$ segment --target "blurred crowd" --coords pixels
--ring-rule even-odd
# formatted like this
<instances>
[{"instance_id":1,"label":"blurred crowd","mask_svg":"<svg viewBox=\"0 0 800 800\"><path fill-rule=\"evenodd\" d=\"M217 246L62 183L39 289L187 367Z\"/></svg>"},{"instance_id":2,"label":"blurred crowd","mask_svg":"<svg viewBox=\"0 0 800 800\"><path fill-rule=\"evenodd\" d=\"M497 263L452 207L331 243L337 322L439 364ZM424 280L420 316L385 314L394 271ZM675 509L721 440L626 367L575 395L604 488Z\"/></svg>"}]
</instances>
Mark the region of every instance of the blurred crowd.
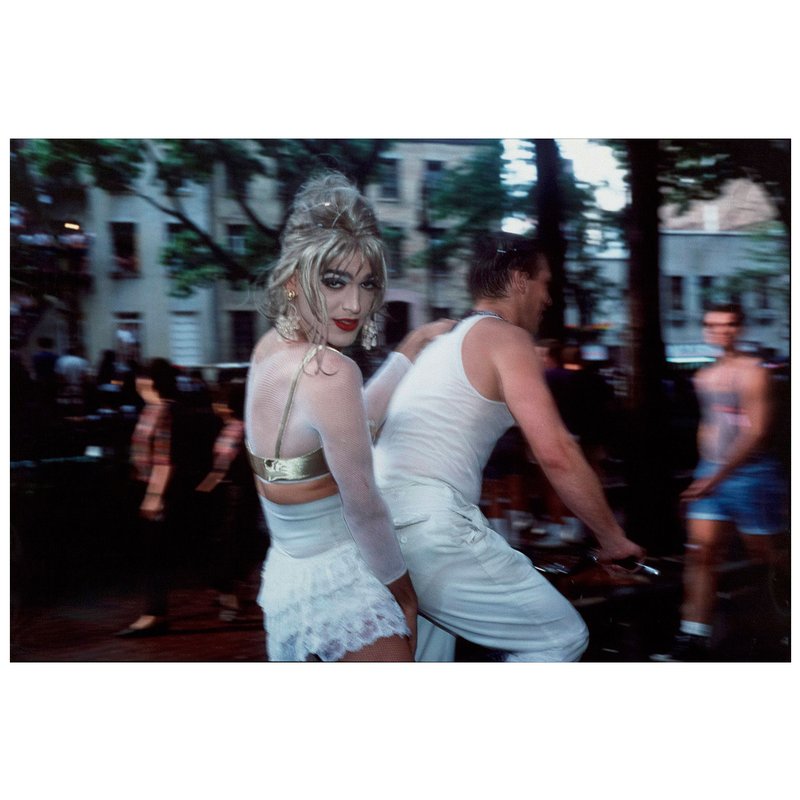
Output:
<instances>
[{"instance_id":1,"label":"blurred crowd","mask_svg":"<svg viewBox=\"0 0 800 800\"><path fill-rule=\"evenodd\" d=\"M200 556L207 584L217 590L221 618L232 622L239 610L239 587L266 551L266 536L243 446L244 376L220 374L210 386L199 370L184 370L159 357L143 365L107 349L93 366L77 347L57 354L51 339L42 336L28 368L19 354L11 353L11 434L13 550L26 562L47 551L41 540L50 538L57 525L75 527L68 538L81 548L84 518L116 529L102 532L121 541L130 530L130 564L140 567L145 599L156 596L165 613L172 572ZM154 459L166 461L172 474L164 494L165 512L150 520L140 511L147 488L147 467ZM167 409L164 429L157 432L167 446L159 456L152 440L152 413L159 408ZM72 496L50 506L53 467L63 483L59 494ZM13 560L18 580L42 567ZM117 505L99 514L98 505ZM65 516L63 502L71 504ZM203 482L212 473L214 481Z\"/></svg>"}]
</instances>

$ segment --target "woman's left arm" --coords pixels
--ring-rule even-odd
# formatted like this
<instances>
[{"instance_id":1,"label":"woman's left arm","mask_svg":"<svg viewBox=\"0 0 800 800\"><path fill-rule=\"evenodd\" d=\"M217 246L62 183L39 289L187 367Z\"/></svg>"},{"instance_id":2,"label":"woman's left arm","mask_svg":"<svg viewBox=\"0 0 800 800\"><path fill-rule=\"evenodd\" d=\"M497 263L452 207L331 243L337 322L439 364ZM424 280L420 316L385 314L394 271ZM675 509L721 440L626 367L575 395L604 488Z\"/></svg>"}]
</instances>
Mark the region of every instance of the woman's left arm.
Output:
<instances>
[{"instance_id":1,"label":"woman's left arm","mask_svg":"<svg viewBox=\"0 0 800 800\"><path fill-rule=\"evenodd\" d=\"M402 379L411 367L411 362L408 358L397 351L393 351L366 384L364 388L364 401L371 429L373 433L380 428L385 418L392 395Z\"/></svg>"},{"instance_id":2,"label":"woman's left arm","mask_svg":"<svg viewBox=\"0 0 800 800\"><path fill-rule=\"evenodd\" d=\"M415 329L406 336L366 384L364 390L364 398L371 429L376 432L383 423L393 393L423 348L437 336L450 330L456 324L454 320L445 319L425 324Z\"/></svg>"}]
</instances>

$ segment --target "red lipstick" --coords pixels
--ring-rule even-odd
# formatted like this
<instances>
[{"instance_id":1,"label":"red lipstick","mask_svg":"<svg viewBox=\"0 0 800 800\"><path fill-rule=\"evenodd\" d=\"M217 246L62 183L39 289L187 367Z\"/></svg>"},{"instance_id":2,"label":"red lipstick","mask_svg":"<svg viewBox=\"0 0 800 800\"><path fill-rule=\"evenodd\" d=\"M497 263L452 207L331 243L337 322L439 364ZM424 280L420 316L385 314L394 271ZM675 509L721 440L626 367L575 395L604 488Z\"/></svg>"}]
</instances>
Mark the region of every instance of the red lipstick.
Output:
<instances>
[{"instance_id":1,"label":"red lipstick","mask_svg":"<svg viewBox=\"0 0 800 800\"><path fill-rule=\"evenodd\" d=\"M357 328L359 323L357 319L334 319L333 321L337 327L344 331L348 332L352 332Z\"/></svg>"}]
</instances>

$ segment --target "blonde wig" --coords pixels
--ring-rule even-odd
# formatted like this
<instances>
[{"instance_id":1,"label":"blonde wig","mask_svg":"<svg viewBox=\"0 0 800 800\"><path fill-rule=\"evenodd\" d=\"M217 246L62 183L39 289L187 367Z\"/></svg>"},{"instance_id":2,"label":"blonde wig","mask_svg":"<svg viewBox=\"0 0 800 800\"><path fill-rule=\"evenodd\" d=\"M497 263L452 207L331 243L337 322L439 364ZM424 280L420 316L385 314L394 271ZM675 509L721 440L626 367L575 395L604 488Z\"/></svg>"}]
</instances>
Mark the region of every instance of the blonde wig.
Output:
<instances>
[{"instance_id":1,"label":"blonde wig","mask_svg":"<svg viewBox=\"0 0 800 800\"><path fill-rule=\"evenodd\" d=\"M321 290L321 279L326 270L349 264L354 259L369 265L378 285L370 314L376 312L383 304L387 272L385 247L380 237L377 219L366 199L345 176L337 172L327 172L311 179L301 187L294 199L291 212L281 238L281 253L268 278L264 308L265 315L273 321L288 314L289 300L285 286L294 275L317 323L316 343L325 344L322 340L329 321L325 302Z\"/></svg>"}]
</instances>

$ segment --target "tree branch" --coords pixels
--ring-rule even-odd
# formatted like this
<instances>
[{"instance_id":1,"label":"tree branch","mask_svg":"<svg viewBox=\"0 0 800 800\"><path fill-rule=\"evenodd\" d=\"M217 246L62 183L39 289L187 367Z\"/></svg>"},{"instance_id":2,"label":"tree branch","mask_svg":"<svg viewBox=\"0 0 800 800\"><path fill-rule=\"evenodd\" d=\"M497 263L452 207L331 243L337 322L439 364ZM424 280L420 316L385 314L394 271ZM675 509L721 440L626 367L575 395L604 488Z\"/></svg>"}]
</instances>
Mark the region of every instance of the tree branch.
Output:
<instances>
[{"instance_id":1,"label":"tree branch","mask_svg":"<svg viewBox=\"0 0 800 800\"><path fill-rule=\"evenodd\" d=\"M229 281L246 280L251 277L249 271L224 248L217 243L209 234L195 223L184 213L178 209L168 207L158 202L150 196L134 190L134 194L164 213L171 216L196 233L213 254L220 262L226 273L226 277Z\"/></svg>"}]
</instances>

